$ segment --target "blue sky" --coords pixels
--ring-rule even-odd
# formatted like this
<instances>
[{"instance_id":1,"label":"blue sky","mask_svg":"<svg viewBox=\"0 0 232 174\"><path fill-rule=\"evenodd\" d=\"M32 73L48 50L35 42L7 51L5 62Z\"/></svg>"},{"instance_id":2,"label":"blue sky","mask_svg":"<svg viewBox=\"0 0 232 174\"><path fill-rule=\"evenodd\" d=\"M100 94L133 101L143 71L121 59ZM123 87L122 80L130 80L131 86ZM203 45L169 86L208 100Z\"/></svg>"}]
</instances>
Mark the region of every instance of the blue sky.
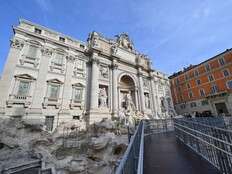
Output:
<instances>
[{"instance_id":1,"label":"blue sky","mask_svg":"<svg viewBox=\"0 0 232 174\"><path fill-rule=\"evenodd\" d=\"M117 34L123 32L127 32L133 41L137 50L146 54L152 59L154 68L164 72L170 75L175 72L190 64L196 64L217 54L227 49L232 47L232 0L190 0L188 1L180 0L80 0L0 0L0 39L1 43L0 54L0 71L1 73L9 50L9 40L12 36L12 25L17 25L20 17L42 25L83 41L86 41L89 32L94 30L99 32L108 37L113 37Z\"/></svg>"}]
</instances>

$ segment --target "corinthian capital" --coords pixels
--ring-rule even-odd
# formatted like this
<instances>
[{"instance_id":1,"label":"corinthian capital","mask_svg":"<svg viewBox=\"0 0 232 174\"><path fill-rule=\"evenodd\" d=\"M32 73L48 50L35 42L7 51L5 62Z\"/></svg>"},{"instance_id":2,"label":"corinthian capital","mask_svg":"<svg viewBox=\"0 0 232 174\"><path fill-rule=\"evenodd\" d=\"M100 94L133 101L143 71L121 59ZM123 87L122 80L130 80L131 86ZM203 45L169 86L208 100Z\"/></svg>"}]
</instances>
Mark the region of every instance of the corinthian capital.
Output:
<instances>
[{"instance_id":1,"label":"corinthian capital","mask_svg":"<svg viewBox=\"0 0 232 174\"><path fill-rule=\"evenodd\" d=\"M15 39L11 41L11 47L17 49L21 50L23 48L24 44L24 42L20 40L16 39Z\"/></svg>"},{"instance_id":2,"label":"corinthian capital","mask_svg":"<svg viewBox=\"0 0 232 174\"><path fill-rule=\"evenodd\" d=\"M91 60L92 64L99 64L99 60L95 57L94 56Z\"/></svg>"},{"instance_id":3,"label":"corinthian capital","mask_svg":"<svg viewBox=\"0 0 232 174\"><path fill-rule=\"evenodd\" d=\"M77 59L73 56L71 55L67 55L69 56L66 56L66 60L69 62L74 63L74 61Z\"/></svg>"},{"instance_id":4,"label":"corinthian capital","mask_svg":"<svg viewBox=\"0 0 232 174\"><path fill-rule=\"evenodd\" d=\"M42 55L45 56L51 57L52 55L52 50L48 48L43 48L42 50L41 48Z\"/></svg>"}]
</instances>

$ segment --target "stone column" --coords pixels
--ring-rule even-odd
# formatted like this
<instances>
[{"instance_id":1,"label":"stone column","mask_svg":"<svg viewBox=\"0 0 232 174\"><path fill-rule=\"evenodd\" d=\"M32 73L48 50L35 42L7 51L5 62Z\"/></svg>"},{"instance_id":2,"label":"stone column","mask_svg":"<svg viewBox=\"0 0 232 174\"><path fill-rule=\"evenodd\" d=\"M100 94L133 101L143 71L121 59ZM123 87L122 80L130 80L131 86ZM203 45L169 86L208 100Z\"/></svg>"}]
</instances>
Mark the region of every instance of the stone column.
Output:
<instances>
[{"instance_id":1,"label":"stone column","mask_svg":"<svg viewBox=\"0 0 232 174\"><path fill-rule=\"evenodd\" d=\"M98 80L99 76L99 60L97 59L95 54L94 54L91 60L92 62L91 76L91 80L90 97L90 110L94 110L98 109L98 100L99 84Z\"/></svg>"},{"instance_id":2,"label":"stone column","mask_svg":"<svg viewBox=\"0 0 232 174\"><path fill-rule=\"evenodd\" d=\"M159 102L160 99L159 98L158 83L158 81L156 80L154 80L154 84L155 90L154 88L155 94L154 92L155 96L155 100L156 110L156 114L157 118L159 118L158 113L161 114L160 100Z\"/></svg>"},{"instance_id":3,"label":"stone column","mask_svg":"<svg viewBox=\"0 0 232 174\"><path fill-rule=\"evenodd\" d=\"M136 87L135 92L135 98L136 102L135 100L136 104L135 102L136 106L136 110L138 111L139 109L138 96L138 89Z\"/></svg>"},{"instance_id":4,"label":"stone column","mask_svg":"<svg viewBox=\"0 0 232 174\"><path fill-rule=\"evenodd\" d=\"M32 108L40 108L46 93L47 88L47 84L46 80L48 71L49 59L51 58L52 52L50 49L46 48L42 48L41 50L40 65L38 76L34 93L34 95L32 103Z\"/></svg>"},{"instance_id":5,"label":"stone column","mask_svg":"<svg viewBox=\"0 0 232 174\"><path fill-rule=\"evenodd\" d=\"M154 117L157 118L157 110L156 112L157 108L156 110L157 105L156 104L156 100L154 90L155 92L154 78L152 77L150 77L150 81L151 91L151 97L153 109Z\"/></svg>"},{"instance_id":6,"label":"stone column","mask_svg":"<svg viewBox=\"0 0 232 174\"><path fill-rule=\"evenodd\" d=\"M46 92L47 88L47 84L46 80L47 76L49 62L49 58L50 60L52 54L52 50L48 48L44 47L46 48L42 48L41 51L40 66L37 81L36 79L36 83L34 93L31 107L30 115L32 114L41 115L42 113L42 105Z\"/></svg>"},{"instance_id":7,"label":"stone column","mask_svg":"<svg viewBox=\"0 0 232 174\"><path fill-rule=\"evenodd\" d=\"M145 110L145 104L144 95L143 80L142 75L141 68L138 69L139 84L140 98L141 108L141 112L144 112Z\"/></svg>"},{"instance_id":8,"label":"stone column","mask_svg":"<svg viewBox=\"0 0 232 174\"><path fill-rule=\"evenodd\" d=\"M70 101L72 97L72 79L74 67L74 62L75 58L72 56L66 56L66 60L65 77L63 87L63 91L59 91L62 92L62 96L61 107L59 111L58 112L58 118L59 122L71 120L71 116L72 116L70 112Z\"/></svg>"},{"instance_id":9,"label":"stone column","mask_svg":"<svg viewBox=\"0 0 232 174\"><path fill-rule=\"evenodd\" d=\"M0 115L3 114L4 114L4 109L6 105L6 100L7 100L10 93L12 80L13 80L16 66L20 57L20 53L24 45L24 42L20 40L16 39L15 38L12 42L11 40L11 47L7 57L6 61L2 75L0 83Z\"/></svg>"},{"instance_id":10,"label":"stone column","mask_svg":"<svg viewBox=\"0 0 232 174\"><path fill-rule=\"evenodd\" d=\"M62 110L68 110L70 105L70 101L72 94L72 80L73 72L74 62L75 58L72 56L67 56L66 59L66 69L64 84L63 88L63 92L62 101L63 99L62 106Z\"/></svg>"},{"instance_id":11,"label":"stone column","mask_svg":"<svg viewBox=\"0 0 232 174\"><path fill-rule=\"evenodd\" d=\"M113 115L114 117L117 116L118 112L118 91L117 86L118 88L117 74L117 70L118 66L115 62L114 60L113 63L111 67L112 67L112 98L113 108L112 106L113 110Z\"/></svg>"}]
</instances>

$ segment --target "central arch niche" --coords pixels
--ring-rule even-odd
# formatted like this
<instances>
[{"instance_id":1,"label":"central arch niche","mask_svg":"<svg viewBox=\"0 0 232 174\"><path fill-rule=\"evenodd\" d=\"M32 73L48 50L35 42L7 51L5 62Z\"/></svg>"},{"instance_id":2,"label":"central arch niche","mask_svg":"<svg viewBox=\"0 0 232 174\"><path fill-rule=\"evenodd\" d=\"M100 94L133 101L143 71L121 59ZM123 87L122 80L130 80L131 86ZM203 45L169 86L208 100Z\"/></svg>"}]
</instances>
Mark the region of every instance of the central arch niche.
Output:
<instances>
[{"instance_id":1,"label":"central arch niche","mask_svg":"<svg viewBox=\"0 0 232 174\"><path fill-rule=\"evenodd\" d=\"M125 99L127 94L131 94L131 97L136 108L137 108L136 93L136 86L133 78L129 75L125 75L121 76L121 77L119 81L119 108L122 109L126 109L126 104Z\"/></svg>"}]
</instances>

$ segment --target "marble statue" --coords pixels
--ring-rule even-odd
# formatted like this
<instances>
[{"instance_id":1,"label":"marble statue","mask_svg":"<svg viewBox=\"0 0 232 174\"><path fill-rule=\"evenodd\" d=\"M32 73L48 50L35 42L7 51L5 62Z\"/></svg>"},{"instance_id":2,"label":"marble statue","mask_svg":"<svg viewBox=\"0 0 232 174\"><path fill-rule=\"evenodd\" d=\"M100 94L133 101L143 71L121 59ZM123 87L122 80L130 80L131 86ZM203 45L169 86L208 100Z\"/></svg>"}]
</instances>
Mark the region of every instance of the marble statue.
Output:
<instances>
[{"instance_id":1,"label":"marble statue","mask_svg":"<svg viewBox=\"0 0 232 174\"><path fill-rule=\"evenodd\" d=\"M107 107L107 96L106 89L104 88L100 88L99 93L99 105L100 109L102 107Z\"/></svg>"},{"instance_id":2,"label":"marble statue","mask_svg":"<svg viewBox=\"0 0 232 174\"><path fill-rule=\"evenodd\" d=\"M103 66L102 67L101 65L100 70L101 77L106 78L108 78L108 68Z\"/></svg>"},{"instance_id":3,"label":"marble statue","mask_svg":"<svg viewBox=\"0 0 232 174\"><path fill-rule=\"evenodd\" d=\"M145 106L146 108L150 108L150 106L149 95L147 94L145 94Z\"/></svg>"},{"instance_id":4,"label":"marble statue","mask_svg":"<svg viewBox=\"0 0 232 174\"><path fill-rule=\"evenodd\" d=\"M132 99L132 98L130 91L127 95L126 93L125 99L126 105L126 109L129 110L135 110L135 106Z\"/></svg>"},{"instance_id":5,"label":"marble statue","mask_svg":"<svg viewBox=\"0 0 232 174\"><path fill-rule=\"evenodd\" d=\"M129 38L128 34L124 33L123 33L119 35L116 35L117 40L116 40L120 47L122 47L131 51L135 50L134 49L134 46L132 42Z\"/></svg>"}]
</instances>

